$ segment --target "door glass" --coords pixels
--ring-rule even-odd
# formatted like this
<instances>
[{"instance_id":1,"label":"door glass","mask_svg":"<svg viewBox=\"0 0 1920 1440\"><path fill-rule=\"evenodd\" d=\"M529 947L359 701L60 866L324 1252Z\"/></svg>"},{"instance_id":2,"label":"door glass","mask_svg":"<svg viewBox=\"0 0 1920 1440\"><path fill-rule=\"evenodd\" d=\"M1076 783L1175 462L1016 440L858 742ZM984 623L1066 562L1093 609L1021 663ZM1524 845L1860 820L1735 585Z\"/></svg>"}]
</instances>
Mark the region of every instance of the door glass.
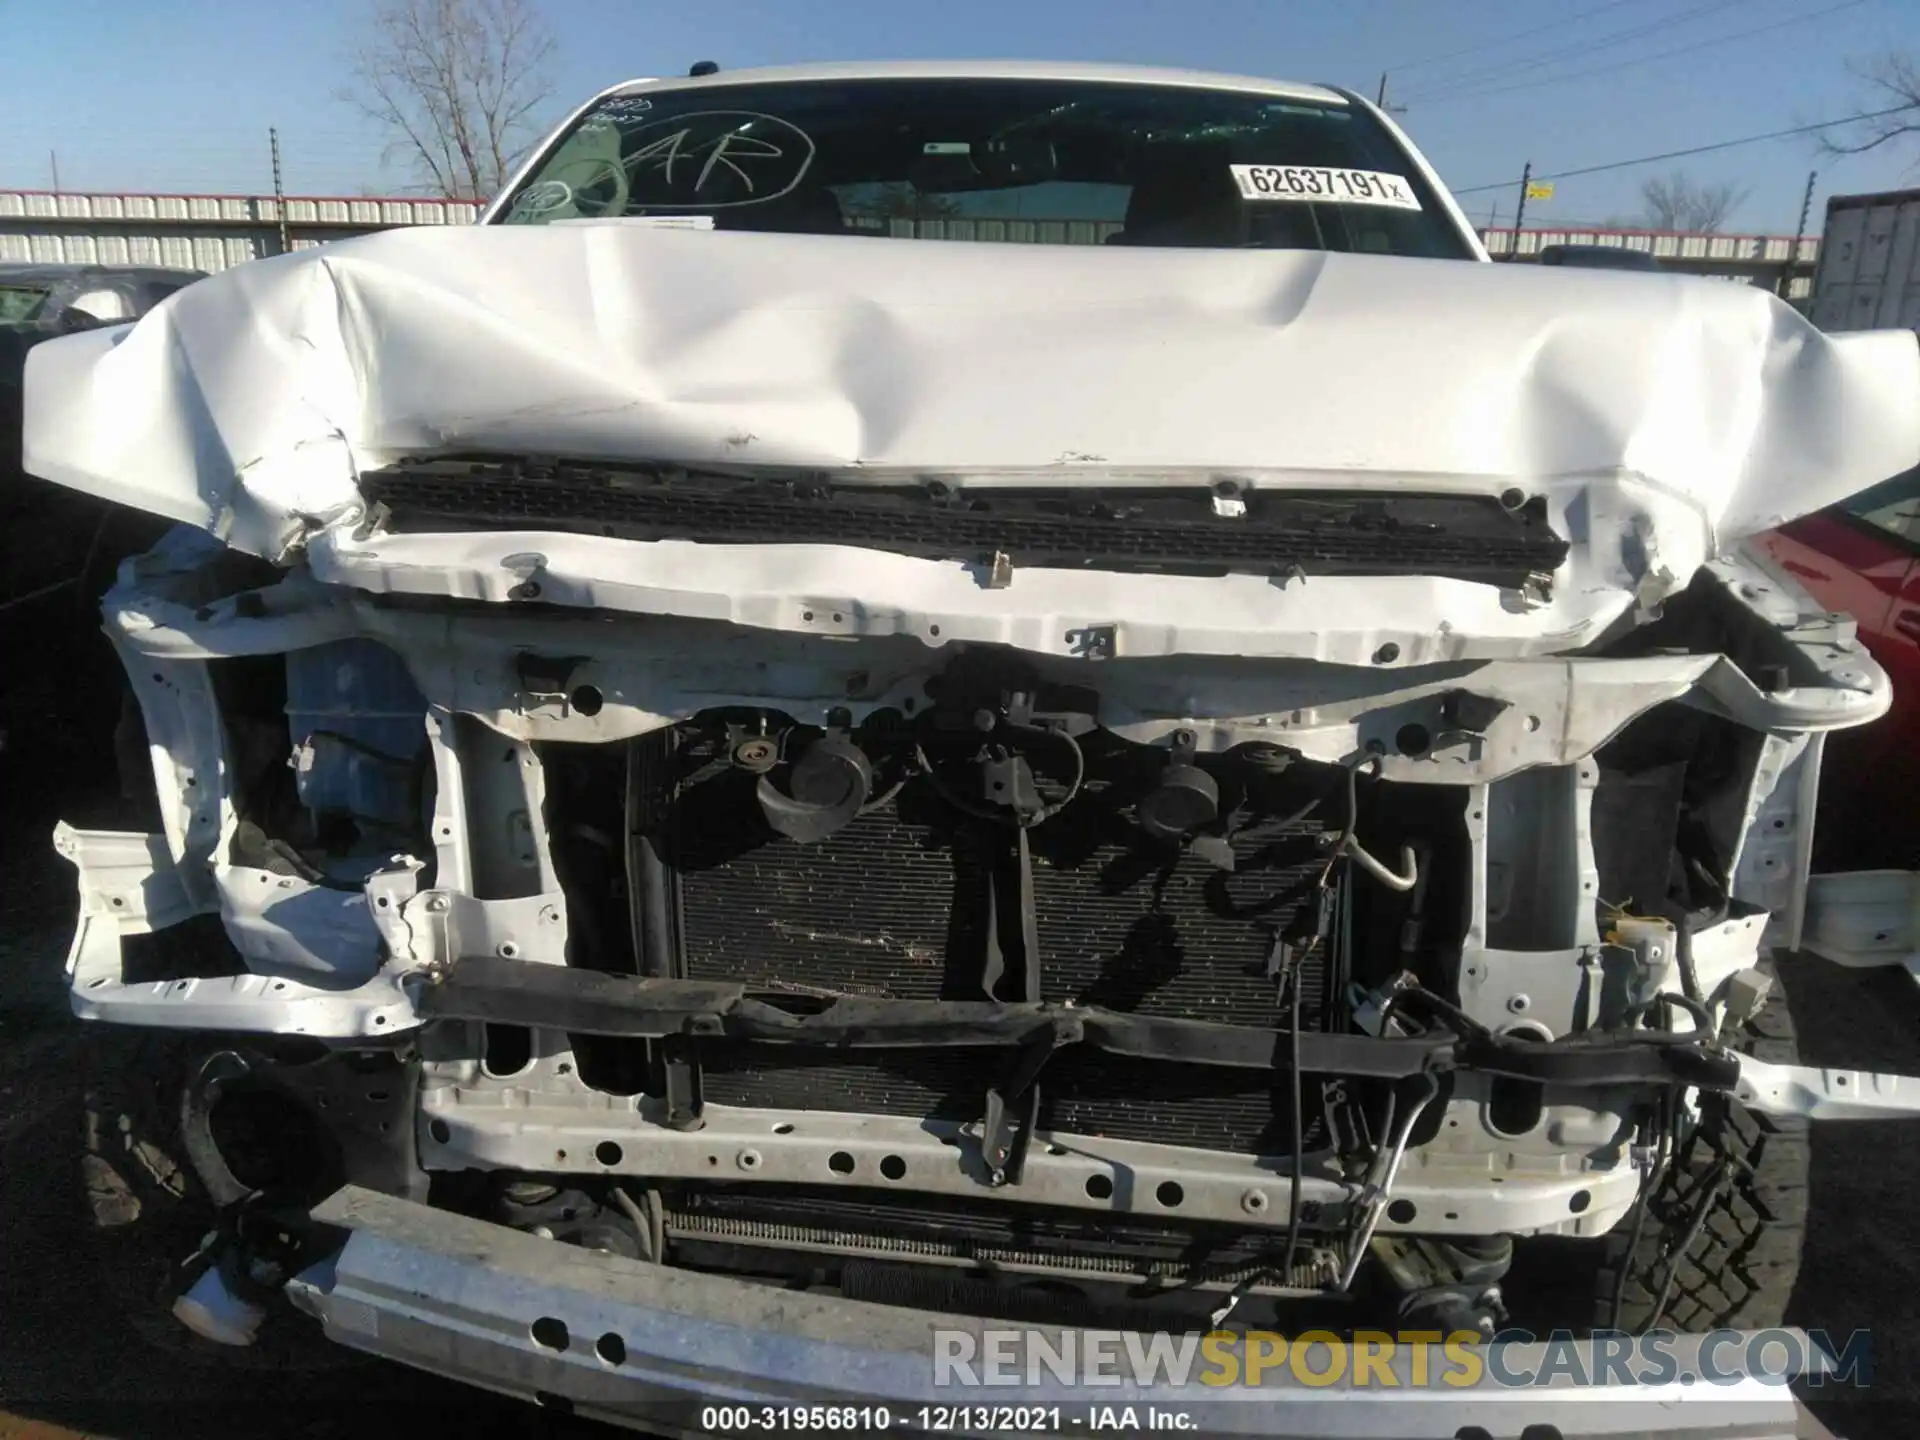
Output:
<instances>
[{"instance_id":1,"label":"door glass","mask_svg":"<svg viewBox=\"0 0 1920 1440\"><path fill-rule=\"evenodd\" d=\"M1913 545L1920 546L1920 468L1916 468L1859 494L1844 502L1841 508L1860 522Z\"/></svg>"}]
</instances>

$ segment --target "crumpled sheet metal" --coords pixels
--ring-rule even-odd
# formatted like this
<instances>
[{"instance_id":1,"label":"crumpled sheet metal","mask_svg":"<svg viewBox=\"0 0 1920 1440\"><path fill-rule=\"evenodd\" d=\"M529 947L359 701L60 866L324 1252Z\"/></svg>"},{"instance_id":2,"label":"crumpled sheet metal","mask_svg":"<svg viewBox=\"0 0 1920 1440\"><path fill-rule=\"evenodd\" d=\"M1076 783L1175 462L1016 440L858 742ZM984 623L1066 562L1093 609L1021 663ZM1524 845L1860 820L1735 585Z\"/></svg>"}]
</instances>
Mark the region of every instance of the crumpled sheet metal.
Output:
<instances>
[{"instance_id":1,"label":"crumpled sheet metal","mask_svg":"<svg viewBox=\"0 0 1920 1440\"><path fill-rule=\"evenodd\" d=\"M1040 477L1062 484L1171 472L1251 476L1256 484L1480 490L1612 475L1698 516L1697 534L1654 536L1677 583L1712 551L1920 463L1920 350L1911 331L1826 335L1759 288L1691 277L1299 252L1028 246L654 230L617 223L392 231L237 268L185 289L133 326L52 341L30 352L24 451L29 472L207 528L234 546L265 555L358 511L355 473L409 455L481 450L684 462ZM1586 533L1576 496L1560 516L1576 543L1614 544Z\"/></svg>"}]
</instances>

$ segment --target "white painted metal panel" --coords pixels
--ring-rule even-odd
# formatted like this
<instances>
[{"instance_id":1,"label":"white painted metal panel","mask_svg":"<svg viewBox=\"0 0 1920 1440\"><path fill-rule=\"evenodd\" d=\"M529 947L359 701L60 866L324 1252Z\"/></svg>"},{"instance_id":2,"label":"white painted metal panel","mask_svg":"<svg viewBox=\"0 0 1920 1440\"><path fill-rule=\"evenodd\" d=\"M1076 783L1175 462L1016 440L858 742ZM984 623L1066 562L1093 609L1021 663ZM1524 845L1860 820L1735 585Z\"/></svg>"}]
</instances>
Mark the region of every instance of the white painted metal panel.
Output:
<instances>
[{"instance_id":1,"label":"white painted metal panel","mask_svg":"<svg viewBox=\"0 0 1920 1440\"><path fill-rule=\"evenodd\" d=\"M1920 190L1841 198L1830 201L1819 265L1814 282L1810 317L1824 329L1920 328Z\"/></svg>"},{"instance_id":2,"label":"white painted metal panel","mask_svg":"<svg viewBox=\"0 0 1920 1440\"><path fill-rule=\"evenodd\" d=\"M1627 600L1631 564L1604 551L1646 533L1675 585L1726 540L1828 503L1920 459L1920 356L1909 333L1824 337L1753 286L1676 283L1673 278L1286 252L1129 251L1093 267L1066 247L861 245L812 236L702 234L616 226L482 227L358 237L319 258L291 257L189 290L110 353L66 343L34 351L51 403L26 451L79 487L133 484L108 472L138 453L137 484L167 488L165 514L234 513L230 542L277 554L297 516L348 514L355 468L456 441L504 449L696 462L752 432L758 463L899 473L1056 474L1232 473L1299 487L1368 474L1377 487L1500 488L1506 476L1556 477L1554 495L1607 478L1577 514L1649 516L1631 527L1592 520L1593 549L1553 591L1558 616L1505 608L1491 586L1445 598L1454 624L1391 637L1408 664L1465 656L1460 635L1565 637ZM685 594L690 614L764 616L744 623L782 625L813 587L905 635L904 590L882 604L838 591L832 555L793 556L780 585L736 604L707 547L666 548L649 580L611 550L578 561L627 567L605 584ZM1126 610L1155 633L1209 630L1209 653L1280 653L1255 614L1273 598L1262 581L1238 622L1196 611L1176 623L1142 592L1034 593L1035 616ZM172 386L181 412L221 426L217 453L263 457L241 475L203 471L204 433L106 434L97 421ZM981 592L966 572L923 567L872 584L937 587L937 609L969 616L966 638L1013 644L1002 591ZM509 572L475 543L458 567L481 595ZM400 536L369 560L381 588L407 583ZM1381 616L1440 600L1386 584L1376 597ZM1381 639L1366 624L1339 643L1362 663ZM701 349L718 314L750 342ZM191 372L170 366L176 332L195 349ZM849 372L844 349L855 318L862 364Z\"/></svg>"},{"instance_id":3,"label":"white painted metal panel","mask_svg":"<svg viewBox=\"0 0 1920 1440\"><path fill-rule=\"evenodd\" d=\"M1898 206L1894 213L1885 274L1874 324L1885 327L1920 324L1920 319L1912 319L1916 302L1920 302L1920 202Z\"/></svg>"}]
</instances>

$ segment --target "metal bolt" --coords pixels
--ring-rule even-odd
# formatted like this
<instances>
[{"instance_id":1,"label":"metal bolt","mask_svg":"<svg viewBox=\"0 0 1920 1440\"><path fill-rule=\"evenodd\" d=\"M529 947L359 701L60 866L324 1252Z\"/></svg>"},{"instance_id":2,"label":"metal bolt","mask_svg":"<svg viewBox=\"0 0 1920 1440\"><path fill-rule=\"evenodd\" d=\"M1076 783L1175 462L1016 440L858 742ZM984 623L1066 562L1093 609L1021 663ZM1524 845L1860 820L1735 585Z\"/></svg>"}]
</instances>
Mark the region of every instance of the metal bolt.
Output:
<instances>
[{"instance_id":1,"label":"metal bolt","mask_svg":"<svg viewBox=\"0 0 1920 1440\"><path fill-rule=\"evenodd\" d=\"M436 913L444 913L449 909L450 901L443 895L434 895L428 898L426 907L429 912Z\"/></svg>"},{"instance_id":2,"label":"metal bolt","mask_svg":"<svg viewBox=\"0 0 1920 1440\"><path fill-rule=\"evenodd\" d=\"M1266 1210L1268 1203L1268 1198L1264 1191L1257 1189L1250 1189L1243 1194L1240 1201L1243 1210L1251 1214L1260 1214Z\"/></svg>"},{"instance_id":3,"label":"metal bolt","mask_svg":"<svg viewBox=\"0 0 1920 1440\"><path fill-rule=\"evenodd\" d=\"M546 923L558 923L562 917L558 907L549 905L542 908L540 915L541 920Z\"/></svg>"},{"instance_id":4,"label":"metal bolt","mask_svg":"<svg viewBox=\"0 0 1920 1440\"><path fill-rule=\"evenodd\" d=\"M1507 1006L1510 1012L1517 1014L1525 1012L1530 1006L1530 999L1524 992L1508 997Z\"/></svg>"},{"instance_id":5,"label":"metal bolt","mask_svg":"<svg viewBox=\"0 0 1920 1440\"><path fill-rule=\"evenodd\" d=\"M756 1149L748 1148L739 1152L736 1158L736 1162L739 1168L746 1171L757 1169L761 1162L761 1155Z\"/></svg>"}]
</instances>

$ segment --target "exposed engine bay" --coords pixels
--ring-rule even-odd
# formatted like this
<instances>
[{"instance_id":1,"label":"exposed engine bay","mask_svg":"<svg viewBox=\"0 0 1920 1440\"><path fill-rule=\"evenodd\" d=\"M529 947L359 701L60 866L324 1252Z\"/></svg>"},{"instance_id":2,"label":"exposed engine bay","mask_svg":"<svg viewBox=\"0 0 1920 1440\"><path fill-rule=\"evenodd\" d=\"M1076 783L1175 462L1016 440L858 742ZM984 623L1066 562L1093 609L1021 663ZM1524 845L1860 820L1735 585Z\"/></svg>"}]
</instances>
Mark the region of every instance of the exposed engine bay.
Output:
<instances>
[{"instance_id":1,"label":"exposed engine bay","mask_svg":"<svg viewBox=\"0 0 1920 1440\"><path fill-rule=\"evenodd\" d=\"M279 1088L273 1037L300 1037L395 1068L374 1104L326 1120L363 1131L316 1188L372 1175L454 1207L647 1259L991 1313L1123 1314L1136 1305L1232 1306L1350 1294L1367 1255L1418 1241L1473 1269L1517 1234L1603 1235L1630 1211L1687 1086L1725 1096L1743 1085L1741 1063L1712 1043L1765 997L1752 972L1772 909L1795 924L1794 868L1822 729L1877 713L1886 685L1850 633L1748 558L1712 563L1659 615L1580 655L1368 671L1300 662L1044 657L999 647L794 636L697 621L439 604L344 594L181 531L125 571L108 607L158 769L164 838L62 830L86 898L72 960L75 1010L103 1020L226 1033L235 1055L206 1073ZM221 917L183 970L139 969L132 936L200 913Z\"/></svg>"}]
</instances>

